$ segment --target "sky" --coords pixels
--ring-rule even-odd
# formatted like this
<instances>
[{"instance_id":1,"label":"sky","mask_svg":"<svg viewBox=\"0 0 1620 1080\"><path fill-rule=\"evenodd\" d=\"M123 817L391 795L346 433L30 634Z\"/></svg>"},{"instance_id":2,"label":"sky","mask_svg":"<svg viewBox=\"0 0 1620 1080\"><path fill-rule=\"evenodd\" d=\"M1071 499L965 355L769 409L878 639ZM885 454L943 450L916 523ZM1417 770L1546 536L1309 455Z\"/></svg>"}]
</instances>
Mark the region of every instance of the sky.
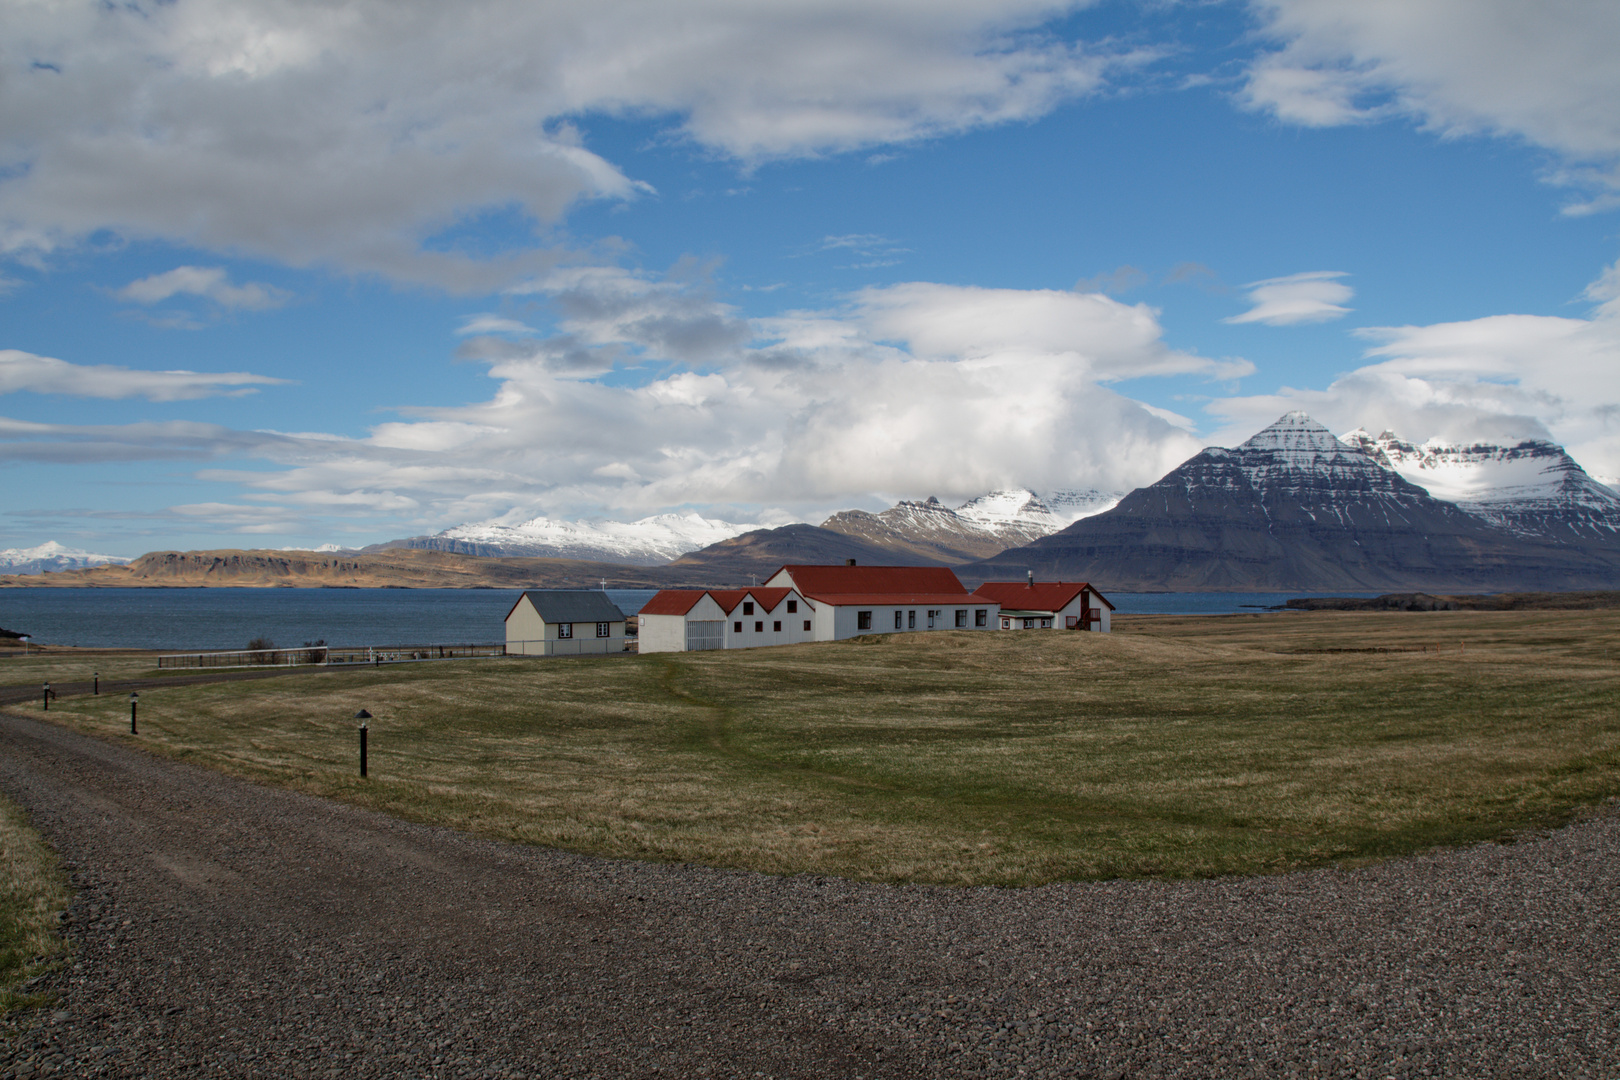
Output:
<instances>
[{"instance_id":1,"label":"sky","mask_svg":"<svg viewBox=\"0 0 1620 1080\"><path fill-rule=\"evenodd\" d=\"M0 549L47 542L124 557L161 549L364 545L470 522L642 517L671 511L768 526L933 495L955 503L997 488L1126 490L1152 481L1206 445L1233 445L1294 408L1332 427L1456 442L1553 439L1597 477L1620 477L1620 11L1614 0L1094 0L685 0L681 3L379 0L0 0Z\"/></svg>"}]
</instances>

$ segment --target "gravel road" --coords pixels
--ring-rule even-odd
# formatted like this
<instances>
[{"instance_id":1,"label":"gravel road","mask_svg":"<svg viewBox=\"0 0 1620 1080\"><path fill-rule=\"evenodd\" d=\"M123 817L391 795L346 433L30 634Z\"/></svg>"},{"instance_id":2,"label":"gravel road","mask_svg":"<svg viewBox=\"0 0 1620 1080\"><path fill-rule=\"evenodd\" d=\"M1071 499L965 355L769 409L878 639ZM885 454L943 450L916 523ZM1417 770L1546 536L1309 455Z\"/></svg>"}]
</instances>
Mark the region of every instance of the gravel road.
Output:
<instances>
[{"instance_id":1,"label":"gravel road","mask_svg":"<svg viewBox=\"0 0 1620 1080\"><path fill-rule=\"evenodd\" d=\"M1613 807L1556 833L1511 845L1484 845L1354 870L1182 883L1120 882L1015 890L869 886L838 880L619 862L488 842L214 774L18 717L0 715L0 789L22 804L69 864L78 893L67 926L75 957L44 984L62 997L0 1046L0 1074L129 1077L446 1077L1335 1076L1614 1077L1620 1074L1620 813Z\"/></svg>"}]
</instances>

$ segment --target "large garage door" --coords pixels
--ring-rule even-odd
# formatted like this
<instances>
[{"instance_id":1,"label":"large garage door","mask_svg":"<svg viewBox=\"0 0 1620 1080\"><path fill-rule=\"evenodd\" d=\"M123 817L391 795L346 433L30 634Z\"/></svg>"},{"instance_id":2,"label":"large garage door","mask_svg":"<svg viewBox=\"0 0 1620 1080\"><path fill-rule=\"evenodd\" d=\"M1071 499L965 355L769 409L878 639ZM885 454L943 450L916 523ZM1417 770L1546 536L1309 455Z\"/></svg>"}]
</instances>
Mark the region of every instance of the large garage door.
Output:
<instances>
[{"instance_id":1,"label":"large garage door","mask_svg":"<svg viewBox=\"0 0 1620 1080\"><path fill-rule=\"evenodd\" d=\"M723 648L724 636L724 621L689 621L686 625L687 640L685 649L692 651L719 649Z\"/></svg>"}]
</instances>

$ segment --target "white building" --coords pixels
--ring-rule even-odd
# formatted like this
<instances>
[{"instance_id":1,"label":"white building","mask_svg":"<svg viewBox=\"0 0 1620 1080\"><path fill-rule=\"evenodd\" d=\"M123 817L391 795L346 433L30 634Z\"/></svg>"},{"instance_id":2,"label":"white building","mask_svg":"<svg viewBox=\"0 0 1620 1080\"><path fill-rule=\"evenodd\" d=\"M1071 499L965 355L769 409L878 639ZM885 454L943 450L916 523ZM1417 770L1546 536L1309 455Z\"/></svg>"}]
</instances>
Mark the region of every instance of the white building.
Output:
<instances>
[{"instance_id":1,"label":"white building","mask_svg":"<svg viewBox=\"0 0 1620 1080\"><path fill-rule=\"evenodd\" d=\"M625 616L601 590L529 590L520 596L505 618L507 655L574 655L623 652L626 648Z\"/></svg>"},{"instance_id":2,"label":"white building","mask_svg":"<svg viewBox=\"0 0 1620 1080\"><path fill-rule=\"evenodd\" d=\"M1113 605L1089 583L1035 582L1032 575L1026 582L986 582L976 591L981 595L991 597L999 603L999 627L1004 630L1056 628L1110 632Z\"/></svg>"},{"instance_id":3,"label":"white building","mask_svg":"<svg viewBox=\"0 0 1620 1080\"><path fill-rule=\"evenodd\" d=\"M839 640L864 634L954 629L995 630L1000 606L982 594L970 593L947 567L864 567L848 564L841 566L785 566L759 588L726 590L663 590L640 612L640 652L683 651Z\"/></svg>"},{"instance_id":4,"label":"white building","mask_svg":"<svg viewBox=\"0 0 1620 1080\"><path fill-rule=\"evenodd\" d=\"M747 589L715 590L661 590L639 613L638 651L642 653L753 647L814 640L812 611L795 589L756 587Z\"/></svg>"}]
</instances>

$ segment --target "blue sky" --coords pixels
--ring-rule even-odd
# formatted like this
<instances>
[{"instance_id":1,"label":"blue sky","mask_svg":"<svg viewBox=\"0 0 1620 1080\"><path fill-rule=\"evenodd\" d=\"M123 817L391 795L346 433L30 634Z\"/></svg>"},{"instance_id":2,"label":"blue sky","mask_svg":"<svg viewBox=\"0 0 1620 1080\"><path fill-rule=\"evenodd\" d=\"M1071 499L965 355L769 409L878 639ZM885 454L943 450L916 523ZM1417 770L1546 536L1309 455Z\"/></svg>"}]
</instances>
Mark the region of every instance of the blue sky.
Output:
<instances>
[{"instance_id":1,"label":"blue sky","mask_svg":"<svg viewBox=\"0 0 1620 1080\"><path fill-rule=\"evenodd\" d=\"M1495 0L1017 3L992 0L552 5L483 0L460 4L175 1L158 5L8 3L0 43L0 445L5 486L0 548L58 542L122 556L159 548L360 545L474 520L644 516L673 509L770 524L934 494L960 500L996 487L1121 489L1149 482L1205 444L1230 445L1294 407L1335 428L1388 428L1414 440L1555 438L1597 476L1620 477L1620 6Z\"/></svg>"}]
</instances>

